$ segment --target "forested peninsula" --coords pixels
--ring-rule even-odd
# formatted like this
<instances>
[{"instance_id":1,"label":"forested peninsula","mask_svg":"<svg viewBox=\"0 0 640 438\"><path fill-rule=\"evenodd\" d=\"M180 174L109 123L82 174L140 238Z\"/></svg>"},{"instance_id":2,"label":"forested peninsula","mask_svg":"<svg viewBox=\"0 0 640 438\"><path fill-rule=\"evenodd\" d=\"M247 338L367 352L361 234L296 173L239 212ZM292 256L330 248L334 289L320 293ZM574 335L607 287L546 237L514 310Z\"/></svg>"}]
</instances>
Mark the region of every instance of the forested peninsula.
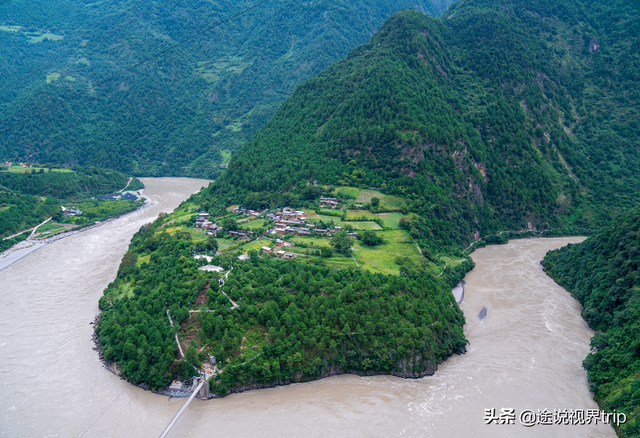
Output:
<instances>
[{"instance_id":1,"label":"forested peninsula","mask_svg":"<svg viewBox=\"0 0 640 438\"><path fill-rule=\"evenodd\" d=\"M574 244L548 253L544 260L544 268L547 273L576 297L584 307L583 317L596 332L591 341L591 352L583 362L591 387L599 404L609 411L625 412L629 421L620 426L621 436L635 436L640 430L640 414L638 410L640 401L640 208L635 208L595 235L580 244Z\"/></svg>"}]
</instances>

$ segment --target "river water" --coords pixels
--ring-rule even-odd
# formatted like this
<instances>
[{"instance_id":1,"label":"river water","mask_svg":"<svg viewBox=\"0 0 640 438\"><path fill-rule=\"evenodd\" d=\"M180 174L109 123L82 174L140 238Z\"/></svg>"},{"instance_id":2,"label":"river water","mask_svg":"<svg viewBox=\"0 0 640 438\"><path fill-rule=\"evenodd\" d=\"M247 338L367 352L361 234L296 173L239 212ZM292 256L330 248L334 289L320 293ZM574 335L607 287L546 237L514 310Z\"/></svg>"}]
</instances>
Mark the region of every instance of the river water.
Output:
<instances>
[{"instance_id":1,"label":"river water","mask_svg":"<svg viewBox=\"0 0 640 438\"><path fill-rule=\"evenodd\" d=\"M467 275L462 308L468 320L464 330L470 342L466 355L454 356L441 365L435 375L415 380L384 376L367 377L337 376L310 383L247 392L209 401L194 400L168 437L334 436L365 437L399 436L412 437L616 437L611 426L533 426L484 424L485 409L515 408L516 414L524 409L592 409L597 407L588 390L586 375L580 364L589 350L591 331L580 316L580 304L542 272L539 262L547 251L583 239L579 238L516 240L506 245L488 247L472 253L477 267ZM156 204L104 225L48 245L0 272L0 437L158 437L185 400L159 396L128 384L103 368L92 344L92 320L98 311L97 302L107 284L112 281L132 234L163 211L169 211L207 181L169 178L145 179L146 193ZM486 317L480 321L477 314L486 307Z\"/></svg>"}]
</instances>

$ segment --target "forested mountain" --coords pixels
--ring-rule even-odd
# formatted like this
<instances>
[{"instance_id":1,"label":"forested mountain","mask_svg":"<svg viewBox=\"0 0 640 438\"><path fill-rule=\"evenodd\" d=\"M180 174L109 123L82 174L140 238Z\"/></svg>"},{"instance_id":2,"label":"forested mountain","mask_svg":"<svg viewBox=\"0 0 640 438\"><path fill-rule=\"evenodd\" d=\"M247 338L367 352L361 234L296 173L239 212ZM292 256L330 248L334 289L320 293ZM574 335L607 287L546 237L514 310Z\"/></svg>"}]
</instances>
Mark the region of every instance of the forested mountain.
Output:
<instances>
[{"instance_id":1,"label":"forested mountain","mask_svg":"<svg viewBox=\"0 0 640 438\"><path fill-rule=\"evenodd\" d=\"M583 362L596 400L610 411L624 412L629 420L621 426L621 436L640 436L640 350L640 207L635 209L623 215L613 224L582 243L568 246L548 253L544 260L545 271L577 298L584 307L583 316L596 333L591 340L591 352Z\"/></svg>"},{"instance_id":2,"label":"forested mountain","mask_svg":"<svg viewBox=\"0 0 640 438\"><path fill-rule=\"evenodd\" d=\"M13 126L126 68L258 2L228 0L185 2L177 0L146 2L135 0L122 3L71 2L62 0L28 2L17 0L2 5L0 13L0 131L13 127L0 135L0 158L64 164L89 164L143 175L218 176L220 165L268 120L276 108L301 82L319 72L369 38L388 16L404 7L415 7L431 14L441 14L452 0L319 0L300 2L292 0L268 2L125 74L19 126ZM16 81L43 67L47 68L21 82Z\"/></svg>"},{"instance_id":3,"label":"forested mountain","mask_svg":"<svg viewBox=\"0 0 640 438\"><path fill-rule=\"evenodd\" d=\"M368 43L355 49L344 59L298 87L248 145L232 158L227 172L199 200L224 204L233 202L256 208L288 202L315 178L321 184L373 186L408 199L408 209L420 214L419 228L426 241L438 241L445 245L464 245L471 237L506 230L561 228L574 231L596 228L624 209L631 207L640 194L640 125L638 81L639 41L640 17L637 4L620 1L569 1L469 0L453 4L439 20L411 10L392 16Z\"/></svg>"}]
</instances>

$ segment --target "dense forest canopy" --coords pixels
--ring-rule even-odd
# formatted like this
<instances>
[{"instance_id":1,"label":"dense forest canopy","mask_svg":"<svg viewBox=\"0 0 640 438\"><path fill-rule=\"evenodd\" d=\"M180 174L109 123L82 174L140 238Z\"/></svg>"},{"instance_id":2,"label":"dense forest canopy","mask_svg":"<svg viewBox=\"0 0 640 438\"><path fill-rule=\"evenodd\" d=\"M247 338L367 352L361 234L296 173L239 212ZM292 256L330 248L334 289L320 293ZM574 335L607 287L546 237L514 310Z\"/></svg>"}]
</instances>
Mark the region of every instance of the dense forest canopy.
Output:
<instances>
[{"instance_id":1,"label":"dense forest canopy","mask_svg":"<svg viewBox=\"0 0 640 438\"><path fill-rule=\"evenodd\" d=\"M453 4L439 20L412 10L392 16L370 41L297 88L262 130L231 160L227 171L198 200L212 205L238 203L255 209L291 202L288 193L301 200L305 186L315 180L321 184L371 186L408 199L408 209L420 215L419 226L425 240L462 247L475 235L485 236L502 230L557 229L585 232L597 228L634 203L640 194L640 115L638 111L637 70L627 67L638 62L637 36L640 24L639 5L627 2L577 1L547 2L472 0Z\"/></svg>"},{"instance_id":2,"label":"dense forest canopy","mask_svg":"<svg viewBox=\"0 0 640 438\"><path fill-rule=\"evenodd\" d=\"M47 162L69 165L88 164L148 176L217 176L223 163L270 118L276 108L298 84L345 56L353 47L366 41L388 16L404 7L416 7L430 14L441 15L451 0L317 0L305 2L287 0L269 2L87 93L0 135L0 158L12 160ZM90 86L258 2L225 0L186 2L73 2L62 0L28 2L17 0L3 5L0 23L0 131L21 122L44 109L58 104ZM44 67L41 71L18 83L14 82ZM132 25L123 25L139 17Z\"/></svg>"},{"instance_id":3,"label":"dense forest canopy","mask_svg":"<svg viewBox=\"0 0 640 438\"><path fill-rule=\"evenodd\" d=\"M571 245L548 253L544 260L545 271L577 298L584 307L583 316L596 333L591 340L591 352L583 363L587 371L590 384L597 401L610 411L624 412L629 420L621 426L621 436L638 436L640 432L640 414L637 409L640 404L640 208L636 208L630 212L624 214L613 224L582 243Z\"/></svg>"}]
</instances>

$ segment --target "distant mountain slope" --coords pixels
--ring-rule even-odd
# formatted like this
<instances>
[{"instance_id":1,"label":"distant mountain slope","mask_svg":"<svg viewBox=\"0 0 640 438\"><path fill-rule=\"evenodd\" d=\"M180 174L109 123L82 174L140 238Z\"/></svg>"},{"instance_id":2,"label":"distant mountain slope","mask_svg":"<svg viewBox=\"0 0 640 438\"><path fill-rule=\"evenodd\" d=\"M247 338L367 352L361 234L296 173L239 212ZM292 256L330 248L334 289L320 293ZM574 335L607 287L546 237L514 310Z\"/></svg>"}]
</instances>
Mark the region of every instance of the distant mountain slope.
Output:
<instances>
[{"instance_id":1,"label":"distant mountain slope","mask_svg":"<svg viewBox=\"0 0 640 438\"><path fill-rule=\"evenodd\" d=\"M632 206L640 191L640 151L636 73L625 67L638 59L637 28L640 22L637 6L618 2L573 2L469 0L454 4L440 20L410 10L392 16L368 44L356 48L344 59L300 86L249 144L233 157L227 173L212 185L203 199L240 202L254 209L291 200L287 192L300 196L307 183L377 186L385 192L409 198L408 209L420 214L423 238L447 245L467 243L477 232L482 236L504 230L597 227L625 208Z\"/></svg>"},{"instance_id":2,"label":"distant mountain slope","mask_svg":"<svg viewBox=\"0 0 640 438\"><path fill-rule=\"evenodd\" d=\"M625 412L629 421L621 427L620 436L636 437L640 435L640 426L638 408L640 400L640 210L637 208L624 215L611 226L580 244L568 246L548 253L544 260L545 271L577 298L584 307L583 316L596 332L591 341L591 352L584 361L591 387L597 400L609 411Z\"/></svg>"},{"instance_id":3,"label":"distant mountain slope","mask_svg":"<svg viewBox=\"0 0 640 438\"><path fill-rule=\"evenodd\" d=\"M355 46L366 41L388 16L404 7L416 7L432 14L441 14L452 0L376 0L299 2L288 0L269 2L124 75L0 136L0 157L24 161L91 164L146 175L187 175L216 177L221 164L269 119L278 105L293 91L294 87L342 57ZM87 3L53 0L33 3L13 2L3 5L0 20L0 88L8 87L0 91L0 130L20 122L46 108L59 103L91 85L199 31L256 3L248 1L168 2ZM85 44L82 50L18 84L11 83ZM111 32L141 14L143 19L115 32Z\"/></svg>"}]
</instances>

